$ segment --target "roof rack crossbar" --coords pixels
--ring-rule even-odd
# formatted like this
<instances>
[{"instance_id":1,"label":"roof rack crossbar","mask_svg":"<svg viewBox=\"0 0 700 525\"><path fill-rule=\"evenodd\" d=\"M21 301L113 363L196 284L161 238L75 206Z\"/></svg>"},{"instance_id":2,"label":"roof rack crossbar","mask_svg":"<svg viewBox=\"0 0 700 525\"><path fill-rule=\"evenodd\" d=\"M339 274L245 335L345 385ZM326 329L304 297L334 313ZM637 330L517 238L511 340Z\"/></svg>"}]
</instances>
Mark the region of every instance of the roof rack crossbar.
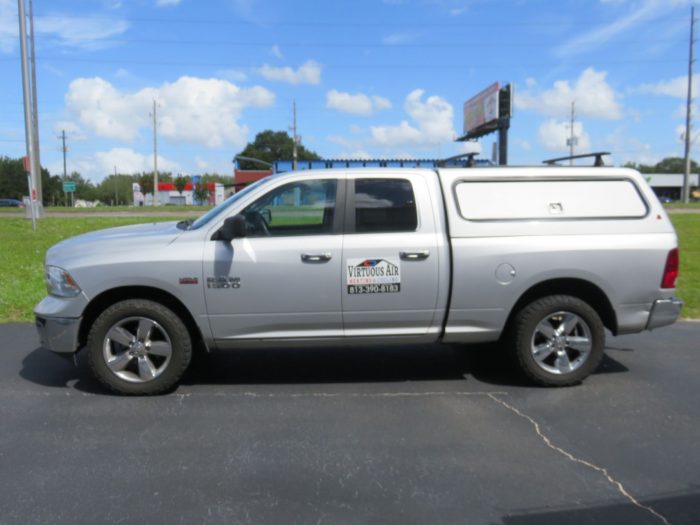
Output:
<instances>
[{"instance_id":1,"label":"roof rack crossbar","mask_svg":"<svg viewBox=\"0 0 700 525\"><path fill-rule=\"evenodd\" d=\"M578 159L594 157L595 158L594 165L595 167L599 167L606 166L602 158L605 155L610 155L610 152L593 152L586 154L574 155L551 159L544 160L542 164L551 165L556 165L556 163L564 161Z\"/></svg>"},{"instance_id":2,"label":"roof rack crossbar","mask_svg":"<svg viewBox=\"0 0 700 525\"><path fill-rule=\"evenodd\" d=\"M437 162L438 167L445 167L448 162L455 161L463 159L466 159L466 167L474 167L476 164L475 158L478 153L474 152L466 153L454 156L440 160Z\"/></svg>"}]
</instances>

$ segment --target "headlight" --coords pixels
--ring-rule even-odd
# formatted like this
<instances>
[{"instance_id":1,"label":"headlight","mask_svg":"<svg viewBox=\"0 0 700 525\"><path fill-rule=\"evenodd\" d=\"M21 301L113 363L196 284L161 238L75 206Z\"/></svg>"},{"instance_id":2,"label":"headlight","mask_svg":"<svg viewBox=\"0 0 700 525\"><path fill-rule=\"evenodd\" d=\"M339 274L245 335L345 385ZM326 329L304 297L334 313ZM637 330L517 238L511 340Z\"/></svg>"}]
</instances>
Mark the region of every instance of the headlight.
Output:
<instances>
[{"instance_id":1,"label":"headlight","mask_svg":"<svg viewBox=\"0 0 700 525\"><path fill-rule=\"evenodd\" d=\"M80 288L70 274L65 270L59 267L53 266L46 266L45 271L47 289L49 294L60 297L75 297L81 292Z\"/></svg>"}]
</instances>

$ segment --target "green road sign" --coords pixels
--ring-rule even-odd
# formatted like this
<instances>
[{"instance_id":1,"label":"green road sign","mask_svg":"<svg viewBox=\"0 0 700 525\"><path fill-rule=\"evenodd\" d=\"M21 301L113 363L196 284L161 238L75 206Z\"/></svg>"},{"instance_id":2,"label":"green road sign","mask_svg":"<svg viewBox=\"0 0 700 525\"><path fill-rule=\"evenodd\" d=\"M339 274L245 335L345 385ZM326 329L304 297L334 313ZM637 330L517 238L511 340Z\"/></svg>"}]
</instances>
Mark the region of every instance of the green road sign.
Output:
<instances>
[{"instance_id":1,"label":"green road sign","mask_svg":"<svg viewBox=\"0 0 700 525\"><path fill-rule=\"evenodd\" d=\"M75 192L76 188L76 183L72 181L64 181L63 184L63 191L67 193L70 192Z\"/></svg>"}]
</instances>

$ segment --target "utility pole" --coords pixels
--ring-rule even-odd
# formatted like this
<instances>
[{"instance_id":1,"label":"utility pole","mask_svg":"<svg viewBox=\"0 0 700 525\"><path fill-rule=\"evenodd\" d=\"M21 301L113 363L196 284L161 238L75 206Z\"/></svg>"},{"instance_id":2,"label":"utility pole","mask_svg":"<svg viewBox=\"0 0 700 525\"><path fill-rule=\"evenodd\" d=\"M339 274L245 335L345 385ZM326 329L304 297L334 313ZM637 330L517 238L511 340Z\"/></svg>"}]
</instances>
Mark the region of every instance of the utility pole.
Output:
<instances>
[{"instance_id":1,"label":"utility pole","mask_svg":"<svg viewBox=\"0 0 700 525\"><path fill-rule=\"evenodd\" d=\"M574 148L577 142L577 138L574 134L575 112L575 101L572 101L571 105L570 124L570 136L567 142L570 152L570 156L573 157L574 155ZM573 165L573 159L569 159L570 165Z\"/></svg>"},{"instance_id":2,"label":"utility pole","mask_svg":"<svg viewBox=\"0 0 700 525\"><path fill-rule=\"evenodd\" d=\"M691 160L690 156L691 138L691 119L692 91L694 52L694 26L695 22L694 11L694 6L691 5L690 47L689 51L688 74L687 102L686 111L685 151L685 168L683 180L683 185L682 198L684 203L689 203L690 191L690 182Z\"/></svg>"},{"instance_id":3,"label":"utility pole","mask_svg":"<svg viewBox=\"0 0 700 525\"><path fill-rule=\"evenodd\" d=\"M115 164L114 168L115 184L115 205L118 206L118 188L117 169Z\"/></svg>"},{"instance_id":4,"label":"utility pole","mask_svg":"<svg viewBox=\"0 0 700 525\"><path fill-rule=\"evenodd\" d=\"M32 99L32 130L35 155L34 156L32 169L36 173L35 188L37 194L38 208L38 217L43 216L43 192L41 174L38 122L38 115L36 83L35 50L33 16L33 1L29 0L29 23L30 33L29 33L31 77Z\"/></svg>"},{"instance_id":5,"label":"utility pole","mask_svg":"<svg viewBox=\"0 0 700 525\"><path fill-rule=\"evenodd\" d=\"M61 148L63 155L63 176L65 180L67 178L66 155L67 151L66 140L66 135L65 130L62 130L62 134L58 137L62 140L62 148Z\"/></svg>"},{"instance_id":6,"label":"utility pole","mask_svg":"<svg viewBox=\"0 0 700 525\"><path fill-rule=\"evenodd\" d=\"M154 98L153 103L153 110L152 114L153 118L153 151L154 177L153 200L153 206L158 206L158 179L157 156L157 125L156 102Z\"/></svg>"},{"instance_id":7,"label":"utility pole","mask_svg":"<svg viewBox=\"0 0 700 525\"><path fill-rule=\"evenodd\" d=\"M63 129L61 134L58 138L62 140L62 144L61 149L63 156L63 181L67 180L67 174L66 155L67 151L65 130ZM64 204L65 202L65 192L64 194Z\"/></svg>"},{"instance_id":8,"label":"utility pole","mask_svg":"<svg viewBox=\"0 0 700 525\"><path fill-rule=\"evenodd\" d=\"M20 37L21 67L22 75L25 127L25 137L27 156L29 162L25 164L25 170L28 176L28 184L33 231L36 230L36 208L35 203L36 199L35 180L37 174L34 169L35 145L33 138L33 127L32 106L30 86L30 76L27 58L27 32L24 5L24 0L18 0L19 31Z\"/></svg>"},{"instance_id":9,"label":"utility pole","mask_svg":"<svg viewBox=\"0 0 700 525\"><path fill-rule=\"evenodd\" d=\"M298 138L297 134L296 113L296 103L297 102L293 101L293 125L292 129L293 133L293 149L292 170L296 172L297 166L297 159L298 155L297 148Z\"/></svg>"}]
</instances>

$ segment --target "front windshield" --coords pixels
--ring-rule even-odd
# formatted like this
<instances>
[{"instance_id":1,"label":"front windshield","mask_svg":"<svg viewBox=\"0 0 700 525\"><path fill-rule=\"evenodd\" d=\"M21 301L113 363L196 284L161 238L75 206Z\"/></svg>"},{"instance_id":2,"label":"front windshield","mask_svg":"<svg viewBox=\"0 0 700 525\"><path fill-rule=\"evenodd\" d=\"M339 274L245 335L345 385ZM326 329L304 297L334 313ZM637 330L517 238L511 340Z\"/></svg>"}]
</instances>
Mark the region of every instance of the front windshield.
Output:
<instances>
[{"instance_id":1,"label":"front windshield","mask_svg":"<svg viewBox=\"0 0 700 525\"><path fill-rule=\"evenodd\" d=\"M190 229L196 229L206 224L236 203L239 199L265 182L270 180L270 176L257 181L254 183L247 186L241 190L235 193L229 198L200 217L193 222Z\"/></svg>"}]
</instances>

